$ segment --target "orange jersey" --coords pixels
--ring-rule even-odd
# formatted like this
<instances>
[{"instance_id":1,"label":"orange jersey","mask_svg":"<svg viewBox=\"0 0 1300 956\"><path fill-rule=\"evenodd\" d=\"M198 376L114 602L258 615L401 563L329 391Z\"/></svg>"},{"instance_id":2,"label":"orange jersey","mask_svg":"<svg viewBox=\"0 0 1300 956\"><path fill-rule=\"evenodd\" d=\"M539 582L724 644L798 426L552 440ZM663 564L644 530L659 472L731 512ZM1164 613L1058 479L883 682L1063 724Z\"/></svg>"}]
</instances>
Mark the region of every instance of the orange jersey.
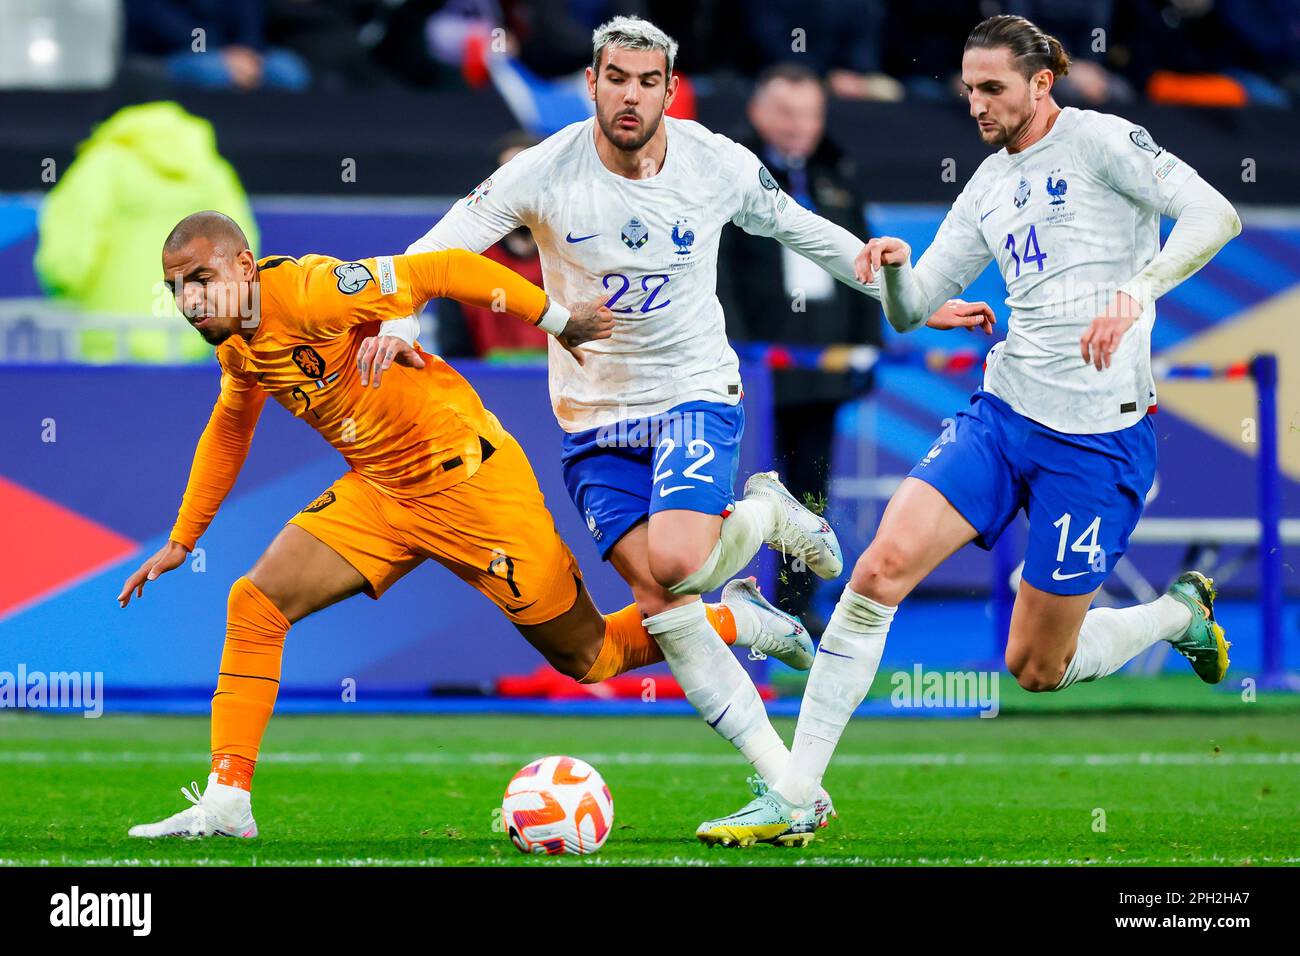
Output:
<instances>
[{"instance_id":1,"label":"orange jersey","mask_svg":"<svg viewBox=\"0 0 1300 956\"><path fill-rule=\"evenodd\" d=\"M216 349L222 371L220 395L198 448L172 539L190 548L206 529L243 463L265 396L271 396L336 447L359 476L389 495L407 499L431 494L473 476L481 462L485 442L499 448L506 432L465 379L440 358L426 353L424 370L392 366L379 389L361 386L355 360L363 338L376 334L380 321L414 314L430 298L447 296L472 305L494 307L535 325L547 307L546 293L505 267L462 249L345 262L320 255L259 259L260 318L251 337L234 334Z\"/></svg>"}]
</instances>

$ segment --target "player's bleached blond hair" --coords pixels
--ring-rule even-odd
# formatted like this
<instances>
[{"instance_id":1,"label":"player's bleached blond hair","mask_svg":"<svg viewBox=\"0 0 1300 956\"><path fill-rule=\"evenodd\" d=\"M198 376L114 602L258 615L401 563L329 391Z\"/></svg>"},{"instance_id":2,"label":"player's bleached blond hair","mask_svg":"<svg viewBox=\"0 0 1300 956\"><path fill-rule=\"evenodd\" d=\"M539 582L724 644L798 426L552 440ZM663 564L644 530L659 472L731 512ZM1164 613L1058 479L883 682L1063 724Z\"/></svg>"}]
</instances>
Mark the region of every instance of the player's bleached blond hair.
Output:
<instances>
[{"instance_id":1,"label":"player's bleached blond hair","mask_svg":"<svg viewBox=\"0 0 1300 956\"><path fill-rule=\"evenodd\" d=\"M635 16L616 16L598 27L593 33L593 53L592 70L599 71L602 50L610 46L634 50L661 50L666 57L667 75L671 76L679 44L661 29L649 21Z\"/></svg>"}]
</instances>

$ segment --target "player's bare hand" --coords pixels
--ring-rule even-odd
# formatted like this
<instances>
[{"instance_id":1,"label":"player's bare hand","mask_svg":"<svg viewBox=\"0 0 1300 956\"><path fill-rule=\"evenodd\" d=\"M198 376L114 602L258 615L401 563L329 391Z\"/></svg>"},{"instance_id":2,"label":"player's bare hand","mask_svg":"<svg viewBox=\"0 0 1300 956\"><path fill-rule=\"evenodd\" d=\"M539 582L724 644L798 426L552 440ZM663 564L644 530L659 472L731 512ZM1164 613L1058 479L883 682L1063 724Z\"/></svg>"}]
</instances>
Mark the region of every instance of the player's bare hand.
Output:
<instances>
[{"instance_id":1,"label":"player's bare hand","mask_svg":"<svg viewBox=\"0 0 1300 956\"><path fill-rule=\"evenodd\" d=\"M876 237L869 240L855 259L855 274L859 282L869 283L875 280L884 265L902 265L909 261L911 254L910 246L904 241L895 237Z\"/></svg>"},{"instance_id":2,"label":"player's bare hand","mask_svg":"<svg viewBox=\"0 0 1300 956\"><path fill-rule=\"evenodd\" d=\"M971 331L982 328L987 335L992 335L996 321L996 317L991 308L986 302L969 302L959 299L950 299L927 320L926 325L931 328L943 330L961 328Z\"/></svg>"},{"instance_id":3,"label":"player's bare hand","mask_svg":"<svg viewBox=\"0 0 1300 956\"><path fill-rule=\"evenodd\" d=\"M165 546L144 562L138 570L128 577L117 599L120 607L126 608L133 595L141 598L146 582L156 580L161 574L179 567L185 561L189 553L184 546L174 541L169 541Z\"/></svg>"},{"instance_id":4,"label":"player's bare hand","mask_svg":"<svg viewBox=\"0 0 1300 956\"><path fill-rule=\"evenodd\" d=\"M590 341L611 338L614 326L614 315L600 300L579 303L570 308L570 316L564 330L557 336L566 346L575 347Z\"/></svg>"},{"instance_id":5,"label":"player's bare hand","mask_svg":"<svg viewBox=\"0 0 1300 956\"><path fill-rule=\"evenodd\" d=\"M1118 348L1123 336L1132 326L1142 311L1139 303L1125 292L1117 292L1111 306L1101 315L1094 319L1079 341L1084 364L1092 364L1099 372L1110 367L1113 354Z\"/></svg>"},{"instance_id":6,"label":"player's bare hand","mask_svg":"<svg viewBox=\"0 0 1300 956\"><path fill-rule=\"evenodd\" d=\"M585 363L579 346L588 342L611 338L614 326L614 315L600 300L578 304L570 308L570 316L564 330L556 336L561 345L569 351L580 365Z\"/></svg>"},{"instance_id":7,"label":"player's bare hand","mask_svg":"<svg viewBox=\"0 0 1300 956\"><path fill-rule=\"evenodd\" d=\"M399 337L393 336L373 336L365 339L358 350L357 363L361 386L380 387L383 375L394 363L422 370L426 365L420 351Z\"/></svg>"}]
</instances>

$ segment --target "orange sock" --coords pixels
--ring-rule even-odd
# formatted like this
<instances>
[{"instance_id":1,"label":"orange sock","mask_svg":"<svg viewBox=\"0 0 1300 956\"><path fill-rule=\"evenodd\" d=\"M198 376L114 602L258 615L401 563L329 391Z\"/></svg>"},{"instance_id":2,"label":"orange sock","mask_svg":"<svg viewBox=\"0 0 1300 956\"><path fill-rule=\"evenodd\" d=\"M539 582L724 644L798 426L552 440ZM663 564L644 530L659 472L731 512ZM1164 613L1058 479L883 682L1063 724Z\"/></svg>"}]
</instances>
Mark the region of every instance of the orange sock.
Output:
<instances>
[{"instance_id":1,"label":"orange sock","mask_svg":"<svg viewBox=\"0 0 1300 956\"><path fill-rule=\"evenodd\" d=\"M712 605L706 604L706 614L711 625L727 645L734 645L737 636L733 612L725 604L716 604Z\"/></svg>"},{"instance_id":2,"label":"orange sock","mask_svg":"<svg viewBox=\"0 0 1300 956\"><path fill-rule=\"evenodd\" d=\"M291 624L278 609L247 577L240 577L231 588L228 605L227 633L216 691L212 700L211 744L212 748L212 770L217 773L217 782L249 789L261 741L272 714L278 690L285 637Z\"/></svg>"},{"instance_id":3,"label":"orange sock","mask_svg":"<svg viewBox=\"0 0 1300 956\"><path fill-rule=\"evenodd\" d=\"M616 612L605 615L606 628L604 644L589 672L580 679L579 683L597 683L627 671L662 661L664 657L658 644L642 624L642 617L637 605L632 604ZM723 605L706 605L706 613L710 623L727 645L734 643L736 636L734 619L731 611Z\"/></svg>"}]
</instances>

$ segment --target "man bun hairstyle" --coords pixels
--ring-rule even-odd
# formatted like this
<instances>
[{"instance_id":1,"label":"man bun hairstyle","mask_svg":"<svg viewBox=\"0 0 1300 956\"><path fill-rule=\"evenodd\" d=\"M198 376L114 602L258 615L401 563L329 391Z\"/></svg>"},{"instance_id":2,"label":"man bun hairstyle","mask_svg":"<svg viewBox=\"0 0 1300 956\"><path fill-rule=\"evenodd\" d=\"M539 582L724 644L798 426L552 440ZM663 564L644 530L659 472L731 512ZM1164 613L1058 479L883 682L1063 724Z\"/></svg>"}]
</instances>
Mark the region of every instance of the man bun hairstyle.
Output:
<instances>
[{"instance_id":1,"label":"man bun hairstyle","mask_svg":"<svg viewBox=\"0 0 1300 956\"><path fill-rule=\"evenodd\" d=\"M1013 63L1026 79L1043 69L1051 70L1056 80L1069 73L1070 59L1059 40L1041 29L1026 18L1014 15L998 15L989 18L977 25L967 38L964 49L988 49L1007 48L1011 51Z\"/></svg>"}]
</instances>

